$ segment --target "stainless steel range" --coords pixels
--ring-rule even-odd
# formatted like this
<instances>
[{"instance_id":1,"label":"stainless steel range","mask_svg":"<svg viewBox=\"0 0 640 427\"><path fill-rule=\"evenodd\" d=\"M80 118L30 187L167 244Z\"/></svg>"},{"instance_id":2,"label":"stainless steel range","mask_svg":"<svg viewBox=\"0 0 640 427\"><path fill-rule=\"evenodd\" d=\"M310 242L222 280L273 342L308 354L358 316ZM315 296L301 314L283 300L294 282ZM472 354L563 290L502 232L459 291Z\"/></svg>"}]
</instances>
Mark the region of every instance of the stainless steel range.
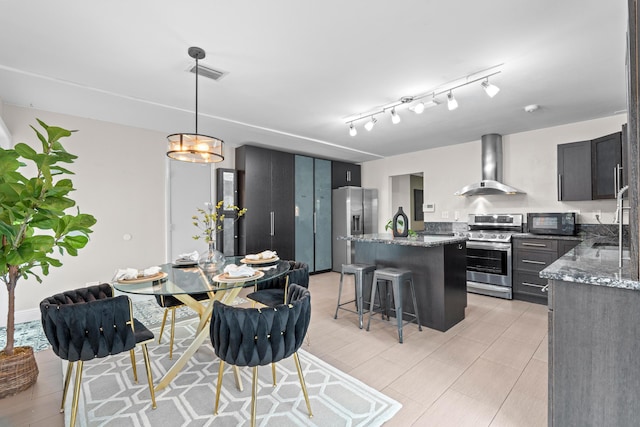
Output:
<instances>
[{"instance_id":1,"label":"stainless steel range","mask_svg":"<svg viewBox=\"0 0 640 427\"><path fill-rule=\"evenodd\" d=\"M475 293L503 298L512 299L512 255L511 238L512 234L522 232L522 214L470 214L468 220L467 265L467 291Z\"/></svg>"}]
</instances>

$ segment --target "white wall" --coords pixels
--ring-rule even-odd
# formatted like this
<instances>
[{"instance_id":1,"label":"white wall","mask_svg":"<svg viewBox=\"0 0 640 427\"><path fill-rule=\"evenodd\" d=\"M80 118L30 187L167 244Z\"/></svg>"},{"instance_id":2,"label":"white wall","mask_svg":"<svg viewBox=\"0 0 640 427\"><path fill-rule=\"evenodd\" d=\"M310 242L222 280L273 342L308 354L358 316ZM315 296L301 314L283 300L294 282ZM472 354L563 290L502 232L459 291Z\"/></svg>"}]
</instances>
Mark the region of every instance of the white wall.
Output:
<instances>
[{"instance_id":1,"label":"white wall","mask_svg":"<svg viewBox=\"0 0 640 427\"><path fill-rule=\"evenodd\" d=\"M39 301L58 292L84 286L89 282L109 282L117 269L126 267L141 268L168 262L167 236L170 222L168 216L168 159L166 155L166 135L158 132L65 115L4 105L1 117L11 133L14 142L39 143L30 125L37 127L36 117L50 125L78 131L62 142L68 151L79 157L69 168L76 173L72 178L76 190L71 195L82 212L93 214L97 220L87 246L75 257L62 257L63 267L51 269L50 274L43 277L42 285L32 279L19 281L16 291L16 322L39 319ZM225 161L212 166L234 168L234 149L226 146ZM5 290L0 293L0 326L6 325L7 307ZM195 204L184 218L174 218L171 222L184 228L184 223L191 225ZM188 186L180 191L190 192ZM130 234L130 241L124 238ZM212 188L216 184L213 177Z\"/></svg>"},{"instance_id":2,"label":"white wall","mask_svg":"<svg viewBox=\"0 0 640 427\"><path fill-rule=\"evenodd\" d=\"M527 193L511 196L501 195L461 197L452 194L464 186L481 179L481 149L480 134L478 140L452 146L420 151L362 163L362 186L369 188L378 188L380 227L396 212L390 198L389 177L424 171L424 202L435 203L436 211L432 213L425 213L425 221L432 222L457 220L466 221L468 213L517 213L580 210L579 223L596 223L595 214L601 212L603 222L612 223L616 202L612 200L569 202L558 202L556 192L557 144L592 139L621 130L621 125L626 122L626 114L503 136L503 181Z\"/></svg>"}]
</instances>

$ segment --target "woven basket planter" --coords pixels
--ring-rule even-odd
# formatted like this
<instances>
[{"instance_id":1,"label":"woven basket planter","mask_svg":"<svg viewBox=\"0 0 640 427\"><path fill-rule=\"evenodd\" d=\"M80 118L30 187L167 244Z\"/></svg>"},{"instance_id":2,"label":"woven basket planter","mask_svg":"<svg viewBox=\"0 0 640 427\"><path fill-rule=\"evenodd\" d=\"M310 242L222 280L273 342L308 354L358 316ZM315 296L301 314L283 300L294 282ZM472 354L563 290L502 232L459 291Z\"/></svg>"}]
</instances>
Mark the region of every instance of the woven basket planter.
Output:
<instances>
[{"instance_id":1,"label":"woven basket planter","mask_svg":"<svg viewBox=\"0 0 640 427\"><path fill-rule=\"evenodd\" d=\"M13 395L27 389L35 383L39 372L32 347L15 347L13 356L4 355L4 351L0 351L0 398Z\"/></svg>"}]
</instances>

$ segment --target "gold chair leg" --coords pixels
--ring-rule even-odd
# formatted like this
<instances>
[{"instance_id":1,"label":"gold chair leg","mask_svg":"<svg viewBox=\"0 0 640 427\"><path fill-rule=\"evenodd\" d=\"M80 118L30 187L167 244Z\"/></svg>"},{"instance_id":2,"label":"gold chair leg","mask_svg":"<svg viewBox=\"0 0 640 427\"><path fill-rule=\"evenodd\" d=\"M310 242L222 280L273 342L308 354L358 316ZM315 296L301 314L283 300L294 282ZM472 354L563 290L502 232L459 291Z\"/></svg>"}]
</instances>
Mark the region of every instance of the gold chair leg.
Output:
<instances>
[{"instance_id":1,"label":"gold chair leg","mask_svg":"<svg viewBox=\"0 0 640 427\"><path fill-rule=\"evenodd\" d=\"M137 383L138 381L136 364L135 355L134 349L131 349L130 352L130 357L132 365L133 374L134 382Z\"/></svg>"},{"instance_id":2,"label":"gold chair leg","mask_svg":"<svg viewBox=\"0 0 640 427\"><path fill-rule=\"evenodd\" d=\"M169 359L172 360L172 353L174 341L175 323L175 319L176 315L175 310L176 312L176 307L172 307L171 310L171 323L170 342L170 346Z\"/></svg>"},{"instance_id":3,"label":"gold chair leg","mask_svg":"<svg viewBox=\"0 0 640 427\"><path fill-rule=\"evenodd\" d=\"M277 384L276 377L276 364L274 363L271 364L272 368L272 373L273 385L275 388Z\"/></svg>"},{"instance_id":4,"label":"gold chair leg","mask_svg":"<svg viewBox=\"0 0 640 427\"><path fill-rule=\"evenodd\" d=\"M160 344L164 329L168 313L168 308L165 308L161 325L159 336L158 344Z\"/></svg>"},{"instance_id":5,"label":"gold chair leg","mask_svg":"<svg viewBox=\"0 0 640 427\"><path fill-rule=\"evenodd\" d=\"M309 414L309 417L312 418L313 416L308 395L306 386L303 375L302 370L298 356L297 351L293 354L301 386L305 399Z\"/></svg>"},{"instance_id":6,"label":"gold chair leg","mask_svg":"<svg viewBox=\"0 0 640 427\"><path fill-rule=\"evenodd\" d=\"M73 366L74 362L69 361L67 365L67 369L66 371L64 384L62 400L60 409L60 413L63 413L67 394L73 369Z\"/></svg>"},{"instance_id":7,"label":"gold chair leg","mask_svg":"<svg viewBox=\"0 0 640 427\"><path fill-rule=\"evenodd\" d=\"M76 373L75 380L74 393L72 403L70 425L70 427L75 427L75 423L77 415L78 405L81 386L82 373L83 365L83 361L79 360L77 363Z\"/></svg>"},{"instance_id":8,"label":"gold chair leg","mask_svg":"<svg viewBox=\"0 0 640 427\"><path fill-rule=\"evenodd\" d=\"M148 353L148 349L146 343L141 344L145 365L147 374L147 378L149 386L152 403L152 408L156 410L157 404L156 406L155 394L152 377L150 361Z\"/></svg>"},{"instance_id":9,"label":"gold chair leg","mask_svg":"<svg viewBox=\"0 0 640 427\"><path fill-rule=\"evenodd\" d=\"M258 378L258 366L253 367L252 386L252 393L251 416L251 427L255 427L256 415L257 404L256 402L257 398Z\"/></svg>"},{"instance_id":10,"label":"gold chair leg","mask_svg":"<svg viewBox=\"0 0 640 427\"><path fill-rule=\"evenodd\" d=\"M241 378L240 374L239 369L237 366L233 365L233 369L236 386L238 390L239 391L243 392L243 387Z\"/></svg>"},{"instance_id":11,"label":"gold chair leg","mask_svg":"<svg viewBox=\"0 0 640 427\"><path fill-rule=\"evenodd\" d=\"M218 410L219 400L222 382L222 378L224 367L224 361L220 360L220 361L217 384L216 391L216 395L214 409L214 415L218 415Z\"/></svg>"}]
</instances>

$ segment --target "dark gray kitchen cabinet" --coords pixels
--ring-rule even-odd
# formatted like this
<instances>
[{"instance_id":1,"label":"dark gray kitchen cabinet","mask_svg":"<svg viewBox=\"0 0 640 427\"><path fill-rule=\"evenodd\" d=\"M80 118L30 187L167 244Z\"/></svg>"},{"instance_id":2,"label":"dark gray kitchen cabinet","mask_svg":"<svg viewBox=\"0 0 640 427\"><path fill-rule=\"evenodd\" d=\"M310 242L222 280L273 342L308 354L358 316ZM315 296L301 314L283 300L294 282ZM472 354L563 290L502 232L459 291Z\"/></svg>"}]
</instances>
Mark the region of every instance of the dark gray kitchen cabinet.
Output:
<instances>
[{"instance_id":1,"label":"dark gray kitchen cabinet","mask_svg":"<svg viewBox=\"0 0 640 427\"><path fill-rule=\"evenodd\" d=\"M572 426L637 426L640 412L640 400L637 393L640 388L640 365L636 359L640 351L640 311L640 291L579 283L550 280L549 313L549 410L548 425L557 427Z\"/></svg>"},{"instance_id":2,"label":"dark gray kitchen cabinet","mask_svg":"<svg viewBox=\"0 0 640 427\"><path fill-rule=\"evenodd\" d=\"M591 171L591 141L583 141L565 144L559 144L557 147L557 172L558 201L570 201L591 200L592 195L591 184L592 180Z\"/></svg>"},{"instance_id":3,"label":"dark gray kitchen cabinet","mask_svg":"<svg viewBox=\"0 0 640 427\"><path fill-rule=\"evenodd\" d=\"M623 185L622 150L622 135L620 131L616 133L592 140L592 161L591 165L592 173L592 199L609 199L616 198L618 192Z\"/></svg>"},{"instance_id":4,"label":"dark gray kitchen cabinet","mask_svg":"<svg viewBox=\"0 0 640 427\"><path fill-rule=\"evenodd\" d=\"M361 169L360 165L345 162L333 161L331 167L331 188L333 189L346 186L354 186L361 187Z\"/></svg>"},{"instance_id":5,"label":"dark gray kitchen cabinet","mask_svg":"<svg viewBox=\"0 0 640 427\"><path fill-rule=\"evenodd\" d=\"M626 182L626 169L623 165L626 161L625 151L621 131L592 140L557 145L557 188L559 201L576 201L606 199L615 199L618 192Z\"/></svg>"},{"instance_id":6,"label":"dark gray kitchen cabinet","mask_svg":"<svg viewBox=\"0 0 640 427\"><path fill-rule=\"evenodd\" d=\"M541 304L547 304L547 280L539 277L539 273L580 242L579 240L570 240L547 238L524 238L514 237L513 242L513 298Z\"/></svg>"},{"instance_id":7,"label":"dark gray kitchen cabinet","mask_svg":"<svg viewBox=\"0 0 640 427\"><path fill-rule=\"evenodd\" d=\"M310 272L328 271L332 266L332 243L331 214L332 210L331 171L331 161L303 156L295 155L295 260L308 263Z\"/></svg>"},{"instance_id":8,"label":"dark gray kitchen cabinet","mask_svg":"<svg viewBox=\"0 0 640 427\"><path fill-rule=\"evenodd\" d=\"M239 230L238 249L241 254L257 253L266 250L275 250L281 259L293 260L295 255L294 178L294 154L250 146L241 146L236 149L236 168L238 172L238 184L239 206L248 209L245 215L239 222Z\"/></svg>"}]
</instances>

